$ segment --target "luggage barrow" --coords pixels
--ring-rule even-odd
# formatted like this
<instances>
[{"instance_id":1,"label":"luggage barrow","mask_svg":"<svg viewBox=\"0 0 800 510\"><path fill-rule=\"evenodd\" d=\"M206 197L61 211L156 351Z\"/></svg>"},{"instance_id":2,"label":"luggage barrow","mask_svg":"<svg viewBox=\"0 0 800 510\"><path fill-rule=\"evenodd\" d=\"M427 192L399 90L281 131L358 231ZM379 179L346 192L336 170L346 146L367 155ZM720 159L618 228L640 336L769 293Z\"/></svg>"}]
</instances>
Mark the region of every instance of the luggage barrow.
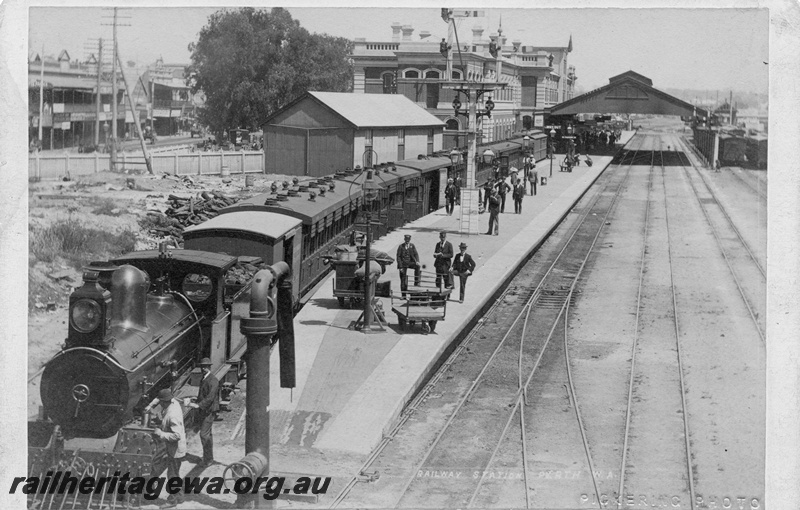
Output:
<instances>
[{"instance_id":1,"label":"luggage barrow","mask_svg":"<svg viewBox=\"0 0 800 510\"><path fill-rule=\"evenodd\" d=\"M447 303L451 289L432 287L409 286L406 292L406 298L401 298L392 294L392 310L397 316L400 329L405 330L408 325L413 325L420 323L425 334L435 331L437 322L445 320Z\"/></svg>"}]
</instances>

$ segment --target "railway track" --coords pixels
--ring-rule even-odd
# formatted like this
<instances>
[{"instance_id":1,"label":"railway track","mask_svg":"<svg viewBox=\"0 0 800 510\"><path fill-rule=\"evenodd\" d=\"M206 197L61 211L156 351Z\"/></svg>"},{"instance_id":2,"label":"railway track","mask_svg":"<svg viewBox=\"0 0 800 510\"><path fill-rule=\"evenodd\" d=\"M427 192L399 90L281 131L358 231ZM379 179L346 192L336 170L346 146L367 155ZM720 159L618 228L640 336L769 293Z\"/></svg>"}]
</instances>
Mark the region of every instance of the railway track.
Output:
<instances>
[{"instance_id":1,"label":"railway track","mask_svg":"<svg viewBox=\"0 0 800 510\"><path fill-rule=\"evenodd\" d=\"M609 179L604 188L586 208L553 262L533 288L515 288L516 298L524 298L524 305L515 307L515 316L505 328L499 343L483 353L486 357L478 373L472 376L470 386L466 388L438 435L423 454L415 469L405 475L405 482L398 492L395 506L471 506L476 503L485 478L474 474L489 471L516 418L520 421L522 451L527 452L524 417L519 411L524 405L528 388L551 342L563 328L563 317L567 305L575 296L575 287L588 257L627 179L627 174ZM422 393L430 390L447 370L451 370L465 351L475 353L472 334L453 354ZM445 472L450 466L457 466L472 475L453 479L445 491L436 488L443 480L417 476L421 473ZM335 508L344 500L356 482L351 480L330 506ZM522 469L526 503L530 506L531 500L528 490L527 469ZM622 156L622 164L636 160L638 151L629 151ZM466 431L483 422L480 437L470 436ZM368 460L361 473L369 469L380 454L380 448ZM508 366L517 366L516 377L509 376ZM470 443L481 443L481 448L463 448ZM526 453L520 459L524 466L527 462ZM456 494L460 495L457 501L449 498ZM498 422L505 423L501 431ZM446 491L444 497L435 496Z\"/></svg>"},{"instance_id":2,"label":"railway track","mask_svg":"<svg viewBox=\"0 0 800 510\"><path fill-rule=\"evenodd\" d=\"M761 186L761 182L757 179L759 181L758 185L754 185L751 180L742 176L739 171L735 170L732 167L728 173L744 185L755 193L756 193L759 199L766 201L767 197L766 188Z\"/></svg>"},{"instance_id":3,"label":"railway track","mask_svg":"<svg viewBox=\"0 0 800 510\"><path fill-rule=\"evenodd\" d=\"M657 162L654 157L649 170L636 301L635 322L631 350L625 422L616 503L617 508L624 508L628 495L641 494L656 495L660 494L687 495L690 508L695 508L695 495L686 392L673 273L673 260L671 252L666 190L663 185L665 174L663 154L659 147ZM652 198L654 186L663 191L663 215L654 209L662 204ZM669 294L662 291L666 282L668 274ZM661 181L654 183L654 176L658 173ZM653 442L654 428L659 437ZM673 438L682 438L680 446ZM664 336L664 330L674 332ZM656 225L651 229L651 218Z\"/></svg>"},{"instance_id":4,"label":"railway track","mask_svg":"<svg viewBox=\"0 0 800 510\"><path fill-rule=\"evenodd\" d=\"M755 325L762 343L765 344L765 315L762 310L765 303L764 291L766 284L766 272L751 248L745 240L728 213L722 205L714 191L690 159L684 153L685 164L682 168L714 237L749 314ZM676 137L677 142L685 147L685 141Z\"/></svg>"}]
</instances>

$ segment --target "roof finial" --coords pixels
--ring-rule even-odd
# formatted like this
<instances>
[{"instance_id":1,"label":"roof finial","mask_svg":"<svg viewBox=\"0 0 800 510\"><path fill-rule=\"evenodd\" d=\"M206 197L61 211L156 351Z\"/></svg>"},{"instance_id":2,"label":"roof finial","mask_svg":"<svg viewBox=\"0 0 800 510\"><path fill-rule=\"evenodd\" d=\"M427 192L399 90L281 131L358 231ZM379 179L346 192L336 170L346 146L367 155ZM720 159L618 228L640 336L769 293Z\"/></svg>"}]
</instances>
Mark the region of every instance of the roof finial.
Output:
<instances>
[{"instance_id":1,"label":"roof finial","mask_svg":"<svg viewBox=\"0 0 800 510\"><path fill-rule=\"evenodd\" d=\"M499 19L498 36L501 37L502 35L502 15L501 13Z\"/></svg>"}]
</instances>

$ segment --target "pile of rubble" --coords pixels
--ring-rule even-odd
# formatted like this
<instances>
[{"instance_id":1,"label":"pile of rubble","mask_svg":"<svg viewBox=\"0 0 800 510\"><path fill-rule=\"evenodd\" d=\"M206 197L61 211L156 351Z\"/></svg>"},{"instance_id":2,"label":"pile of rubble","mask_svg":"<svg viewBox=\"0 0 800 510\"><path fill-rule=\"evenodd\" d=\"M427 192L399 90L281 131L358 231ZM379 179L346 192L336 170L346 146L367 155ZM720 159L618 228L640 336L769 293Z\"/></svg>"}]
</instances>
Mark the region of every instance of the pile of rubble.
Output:
<instances>
[{"instance_id":1,"label":"pile of rubble","mask_svg":"<svg viewBox=\"0 0 800 510\"><path fill-rule=\"evenodd\" d=\"M165 239L172 238L179 247L183 242L182 232L185 228L205 221L218 215L222 209L236 203L240 199L228 196L219 191L208 192L204 191L195 197L181 197L170 194L168 198L168 207L164 213L156 210L147 210L147 221L144 227L147 233L157 238Z\"/></svg>"}]
</instances>

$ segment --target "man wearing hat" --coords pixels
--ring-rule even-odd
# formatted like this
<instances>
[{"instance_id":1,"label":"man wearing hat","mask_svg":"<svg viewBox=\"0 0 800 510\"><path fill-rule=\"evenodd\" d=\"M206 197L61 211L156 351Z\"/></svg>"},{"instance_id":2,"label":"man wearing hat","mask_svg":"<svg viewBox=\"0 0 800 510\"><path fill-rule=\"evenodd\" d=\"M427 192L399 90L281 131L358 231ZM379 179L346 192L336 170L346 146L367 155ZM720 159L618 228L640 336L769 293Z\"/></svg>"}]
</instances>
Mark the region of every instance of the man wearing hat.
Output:
<instances>
[{"instance_id":1,"label":"man wearing hat","mask_svg":"<svg viewBox=\"0 0 800 510\"><path fill-rule=\"evenodd\" d=\"M454 208L457 195L458 192L456 187L452 178L449 178L448 182L444 192L446 201L446 212L448 216L452 215Z\"/></svg>"},{"instance_id":2,"label":"man wearing hat","mask_svg":"<svg viewBox=\"0 0 800 510\"><path fill-rule=\"evenodd\" d=\"M397 248L396 258L400 275L401 285L401 293L405 296L408 284L407 279L407 268L414 268L415 272L415 286L419 286L421 270L419 261L420 259L415 246L411 241L411 235L407 234L404 237L404 242Z\"/></svg>"},{"instance_id":3,"label":"man wearing hat","mask_svg":"<svg viewBox=\"0 0 800 510\"><path fill-rule=\"evenodd\" d=\"M475 268L475 263L471 256L466 251L467 247L466 243L461 242L459 246L461 252L455 255L452 266L452 274L455 276L459 276L460 284L460 297L459 302L463 303L467 279L473 272Z\"/></svg>"},{"instance_id":4,"label":"man wearing hat","mask_svg":"<svg viewBox=\"0 0 800 510\"><path fill-rule=\"evenodd\" d=\"M167 478L180 477L180 465L187 452L187 447L182 408L179 402L173 398L172 390L165 388L158 393L158 399L162 408L161 423L159 427L154 430L153 435L158 439L164 442L166 447L167 469ZM161 508L172 508L183 502L183 493L168 496L167 504Z\"/></svg>"},{"instance_id":5,"label":"man wearing hat","mask_svg":"<svg viewBox=\"0 0 800 510\"><path fill-rule=\"evenodd\" d=\"M440 287L443 277L445 287L449 288L453 286L450 280L450 267L454 252L452 244L446 240L446 232L441 231L439 236L441 240L435 245L434 258L435 258L434 267L436 271L436 276L435 283L436 287Z\"/></svg>"},{"instance_id":6,"label":"man wearing hat","mask_svg":"<svg viewBox=\"0 0 800 510\"><path fill-rule=\"evenodd\" d=\"M212 427L219 410L219 381L211 372L212 364L210 358L206 357L201 360L199 364L203 377L196 401L188 405L198 410L194 423L199 424L199 434L203 450L203 457L200 466L208 466L214 463L213 452L213 444Z\"/></svg>"}]
</instances>

